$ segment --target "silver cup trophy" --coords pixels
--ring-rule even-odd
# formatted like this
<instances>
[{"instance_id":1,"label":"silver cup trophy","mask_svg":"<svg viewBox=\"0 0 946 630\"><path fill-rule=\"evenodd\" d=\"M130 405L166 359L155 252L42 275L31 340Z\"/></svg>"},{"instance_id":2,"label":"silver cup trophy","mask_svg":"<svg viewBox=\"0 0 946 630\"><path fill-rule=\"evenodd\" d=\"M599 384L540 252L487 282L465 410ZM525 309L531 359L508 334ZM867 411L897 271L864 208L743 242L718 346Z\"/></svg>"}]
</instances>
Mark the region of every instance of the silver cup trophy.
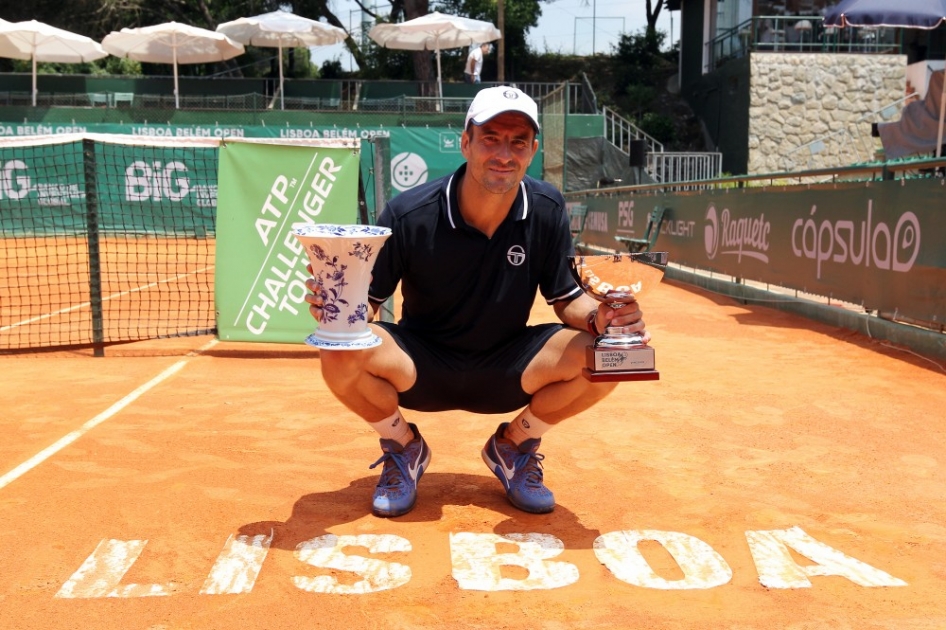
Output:
<instances>
[{"instance_id":1,"label":"silver cup trophy","mask_svg":"<svg viewBox=\"0 0 946 630\"><path fill-rule=\"evenodd\" d=\"M667 252L644 252L640 253L569 256L570 268L573 276L585 293L598 301L607 303L611 308L618 309L633 301L660 282L664 274L668 258ZM608 327L587 349L588 363L582 374L592 382L615 381L659 380L659 373L655 368L655 355L653 347L644 344L641 333L627 331L626 327Z\"/></svg>"}]
</instances>

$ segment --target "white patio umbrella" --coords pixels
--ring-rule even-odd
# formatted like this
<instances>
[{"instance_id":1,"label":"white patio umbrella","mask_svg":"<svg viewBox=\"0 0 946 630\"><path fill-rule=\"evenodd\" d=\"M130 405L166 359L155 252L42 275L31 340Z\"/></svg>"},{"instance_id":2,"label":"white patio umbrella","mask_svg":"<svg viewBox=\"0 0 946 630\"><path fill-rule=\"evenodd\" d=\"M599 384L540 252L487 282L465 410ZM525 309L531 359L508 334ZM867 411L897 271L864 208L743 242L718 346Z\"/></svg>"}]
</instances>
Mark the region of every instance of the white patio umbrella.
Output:
<instances>
[{"instance_id":1,"label":"white patio umbrella","mask_svg":"<svg viewBox=\"0 0 946 630\"><path fill-rule=\"evenodd\" d=\"M440 50L462 47L491 42L502 38L501 32L490 22L433 12L426 15L400 23L377 24L369 32L369 37L382 47L403 50L434 50L436 55L438 90L438 97L442 99L442 86L440 56Z\"/></svg>"},{"instance_id":2,"label":"white patio umbrella","mask_svg":"<svg viewBox=\"0 0 946 630\"><path fill-rule=\"evenodd\" d=\"M6 22L0 25L0 56L15 59L32 59L32 105L36 106L37 92L37 62L80 63L96 60L108 55L101 45L88 37L53 27L34 20L15 23Z\"/></svg>"},{"instance_id":3,"label":"white patio umbrella","mask_svg":"<svg viewBox=\"0 0 946 630\"><path fill-rule=\"evenodd\" d=\"M150 63L173 64L175 107L179 109L178 64L208 63L227 60L244 53L243 45L218 32L173 22L169 22L152 26L136 28L125 28L120 31L113 31L103 39L102 46L110 54Z\"/></svg>"},{"instance_id":4,"label":"white patio umbrella","mask_svg":"<svg viewBox=\"0 0 946 630\"><path fill-rule=\"evenodd\" d=\"M347 32L340 28L285 11L279 10L252 17L245 17L219 25L216 30L245 45L278 48L279 65L280 109L284 109L283 88L284 82L282 60L282 48L288 48L328 46L344 41L347 37Z\"/></svg>"}]
</instances>

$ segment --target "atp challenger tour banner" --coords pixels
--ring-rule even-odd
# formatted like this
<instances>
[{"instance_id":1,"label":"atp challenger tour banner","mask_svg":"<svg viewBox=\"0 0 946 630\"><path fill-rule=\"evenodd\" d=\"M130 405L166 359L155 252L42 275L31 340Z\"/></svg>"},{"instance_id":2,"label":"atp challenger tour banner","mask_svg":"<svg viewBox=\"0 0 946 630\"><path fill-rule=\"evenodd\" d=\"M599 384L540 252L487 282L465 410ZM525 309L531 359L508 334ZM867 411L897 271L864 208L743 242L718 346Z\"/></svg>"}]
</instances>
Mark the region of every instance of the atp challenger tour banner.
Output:
<instances>
[{"instance_id":1,"label":"atp challenger tour banner","mask_svg":"<svg viewBox=\"0 0 946 630\"><path fill-rule=\"evenodd\" d=\"M360 154L360 139L343 140L322 140L293 145L230 141L221 144L219 158L215 287L218 334L220 340L300 343L317 327L304 302L307 256L290 231L295 223L325 223L348 224L357 223L357 191Z\"/></svg>"}]
</instances>

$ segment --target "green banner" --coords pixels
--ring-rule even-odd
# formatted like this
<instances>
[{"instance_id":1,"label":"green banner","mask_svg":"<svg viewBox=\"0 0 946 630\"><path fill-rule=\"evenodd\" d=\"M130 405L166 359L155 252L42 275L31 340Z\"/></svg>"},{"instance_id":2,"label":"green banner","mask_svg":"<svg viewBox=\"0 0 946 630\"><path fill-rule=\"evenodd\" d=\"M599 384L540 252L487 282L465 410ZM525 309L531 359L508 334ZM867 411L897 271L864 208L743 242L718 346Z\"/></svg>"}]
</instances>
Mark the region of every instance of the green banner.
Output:
<instances>
[{"instance_id":1,"label":"green banner","mask_svg":"<svg viewBox=\"0 0 946 630\"><path fill-rule=\"evenodd\" d=\"M391 189L386 191L388 200L403 191L430 180L450 174L464 162L460 149L461 127L405 127L318 125L302 126L285 125L281 126L208 124L104 123L65 124L57 123L0 123L0 137L19 137L39 135L86 134L96 133L132 135L160 140L174 139L187 140L258 138L270 138L288 141L365 141L380 137L390 139L390 173ZM541 148L527 171L529 175L538 179L542 178L542 158Z\"/></svg>"},{"instance_id":2,"label":"green banner","mask_svg":"<svg viewBox=\"0 0 946 630\"><path fill-rule=\"evenodd\" d=\"M301 343L316 327L304 301L307 257L290 231L295 223L326 223L349 224L357 222L357 191L360 147L358 140L314 142L305 146L276 145L230 141L221 144L219 161L215 291L218 333L220 340Z\"/></svg>"},{"instance_id":3,"label":"green banner","mask_svg":"<svg viewBox=\"0 0 946 630\"><path fill-rule=\"evenodd\" d=\"M29 147L13 146L0 147L0 228L5 237L30 235L41 236L68 234L84 234L87 230L84 171L82 145L79 141L64 144Z\"/></svg>"},{"instance_id":4,"label":"green banner","mask_svg":"<svg viewBox=\"0 0 946 630\"><path fill-rule=\"evenodd\" d=\"M839 182L823 185L687 191L676 194L650 194L616 193L605 196L570 194L568 203L588 206L581 242L595 248L627 251L614 236L639 238L644 234L648 215L656 204L667 209L655 249L669 252L670 262L838 299L925 322L946 322L946 189L939 178L862 182Z\"/></svg>"},{"instance_id":5,"label":"green banner","mask_svg":"<svg viewBox=\"0 0 946 630\"><path fill-rule=\"evenodd\" d=\"M465 161L460 149L461 128L404 128L391 132L391 186L390 197L427 181L451 174ZM527 171L530 176L540 179L542 175L542 164L541 155L537 154Z\"/></svg>"},{"instance_id":6,"label":"green banner","mask_svg":"<svg viewBox=\"0 0 946 630\"><path fill-rule=\"evenodd\" d=\"M83 234L87 232L86 177L90 169L94 172L97 228L101 234L212 235L217 186L217 147L177 147L109 144L96 142L90 155L83 154L83 142L0 147L0 219L7 234L46 236L66 234Z\"/></svg>"},{"instance_id":7,"label":"green banner","mask_svg":"<svg viewBox=\"0 0 946 630\"><path fill-rule=\"evenodd\" d=\"M123 234L135 233L153 235L213 235L217 188L218 155L216 147L184 147L123 145L96 143L96 190L102 231Z\"/></svg>"}]
</instances>

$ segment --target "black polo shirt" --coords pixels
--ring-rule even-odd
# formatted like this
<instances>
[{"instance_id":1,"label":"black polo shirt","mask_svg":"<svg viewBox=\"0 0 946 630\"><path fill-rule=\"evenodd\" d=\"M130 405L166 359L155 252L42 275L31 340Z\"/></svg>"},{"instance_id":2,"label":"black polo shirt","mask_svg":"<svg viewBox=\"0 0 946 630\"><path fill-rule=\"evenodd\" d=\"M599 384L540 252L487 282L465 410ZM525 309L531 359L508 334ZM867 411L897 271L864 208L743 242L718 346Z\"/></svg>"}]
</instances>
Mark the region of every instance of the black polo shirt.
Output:
<instances>
[{"instance_id":1,"label":"black polo shirt","mask_svg":"<svg viewBox=\"0 0 946 630\"><path fill-rule=\"evenodd\" d=\"M456 185L466 168L465 164L453 174L401 193L387 204L378 218L378 224L392 229L392 234L382 247L374 267L369 296L375 305L387 300L401 282L402 308L401 326L421 333L428 339L459 351L486 351L520 333L527 324L538 288L548 304L575 299L582 292L570 274L567 257L574 254L564 196L551 184L525 176L512 209L491 238L466 223L458 210Z\"/></svg>"}]
</instances>

